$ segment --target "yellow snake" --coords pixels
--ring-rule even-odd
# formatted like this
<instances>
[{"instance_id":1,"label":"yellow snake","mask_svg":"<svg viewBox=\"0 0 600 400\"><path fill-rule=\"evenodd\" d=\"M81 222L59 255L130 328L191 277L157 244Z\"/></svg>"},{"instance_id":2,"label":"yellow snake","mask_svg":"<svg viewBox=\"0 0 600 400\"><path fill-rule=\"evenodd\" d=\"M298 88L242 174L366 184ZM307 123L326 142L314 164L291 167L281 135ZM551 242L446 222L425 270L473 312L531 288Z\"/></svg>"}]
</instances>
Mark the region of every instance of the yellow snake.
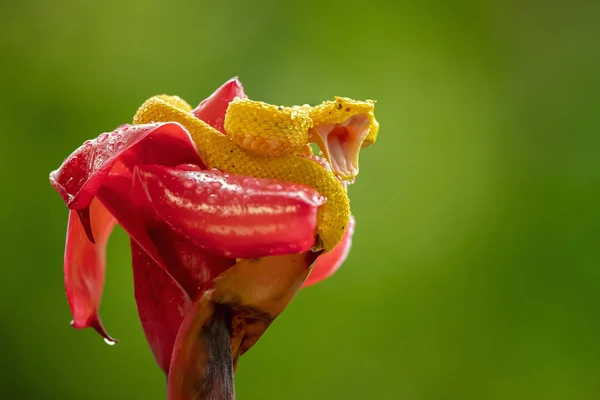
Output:
<instances>
[{"instance_id":1,"label":"yellow snake","mask_svg":"<svg viewBox=\"0 0 600 400\"><path fill-rule=\"evenodd\" d=\"M176 96L161 95L150 98L139 109L134 118L134 125L156 122L178 122L188 130L203 160L209 167L230 173L303 184L312 187L328 199L320 208L318 214L317 234L324 250L329 251L341 240L349 220L349 200L342 180L353 179L358 172L358 156L361 147L366 147L376 141L379 126L374 116L374 101L360 101L339 97L314 107L308 105L289 107L282 107L245 99L236 98L229 105L224 120L225 135L193 115L191 105ZM311 142L316 143L331 166L332 172L306 156L312 153L309 146Z\"/></svg>"}]
</instances>

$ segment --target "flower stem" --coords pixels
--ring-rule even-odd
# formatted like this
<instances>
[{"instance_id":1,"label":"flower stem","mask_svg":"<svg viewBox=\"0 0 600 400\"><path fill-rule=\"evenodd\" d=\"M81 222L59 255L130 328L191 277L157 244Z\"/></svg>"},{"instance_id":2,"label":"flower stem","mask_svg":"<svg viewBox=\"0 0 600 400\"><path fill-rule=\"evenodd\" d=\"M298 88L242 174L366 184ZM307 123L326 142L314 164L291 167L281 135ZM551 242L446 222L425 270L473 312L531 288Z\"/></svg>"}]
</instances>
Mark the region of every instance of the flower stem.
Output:
<instances>
[{"instance_id":1,"label":"flower stem","mask_svg":"<svg viewBox=\"0 0 600 400\"><path fill-rule=\"evenodd\" d=\"M208 362L206 366L205 372L200 381L196 383L196 392L190 400L235 400L234 375L232 359L232 353L230 337L230 317L227 307L216 307L211 321L202 328L201 334L205 344L205 348Z\"/></svg>"}]
</instances>

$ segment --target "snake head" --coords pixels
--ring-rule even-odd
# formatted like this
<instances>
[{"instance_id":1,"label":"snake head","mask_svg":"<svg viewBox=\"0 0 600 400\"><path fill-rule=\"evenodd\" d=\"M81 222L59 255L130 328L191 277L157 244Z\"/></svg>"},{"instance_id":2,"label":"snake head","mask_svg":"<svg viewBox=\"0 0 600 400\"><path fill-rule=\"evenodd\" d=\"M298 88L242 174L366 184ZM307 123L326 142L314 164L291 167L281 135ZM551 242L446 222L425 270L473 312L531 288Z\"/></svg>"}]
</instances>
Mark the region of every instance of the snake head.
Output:
<instances>
[{"instance_id":1,"label":"snake head","mask_svg":"<svg viewBox=\"0 0 600 400\"><path fill-rule=\"evenodd\" d=\"M330 164L333 172L344 180L352 180L358 174L359 168L358 162L360 149L374 143L376 139L379 125L374 116L374 100L358 101L342 97L335 97L335 101L327 101L312 109L310 115L314 125L311 131L311 141L317 144Z\"/></svg>"}]
</instances>

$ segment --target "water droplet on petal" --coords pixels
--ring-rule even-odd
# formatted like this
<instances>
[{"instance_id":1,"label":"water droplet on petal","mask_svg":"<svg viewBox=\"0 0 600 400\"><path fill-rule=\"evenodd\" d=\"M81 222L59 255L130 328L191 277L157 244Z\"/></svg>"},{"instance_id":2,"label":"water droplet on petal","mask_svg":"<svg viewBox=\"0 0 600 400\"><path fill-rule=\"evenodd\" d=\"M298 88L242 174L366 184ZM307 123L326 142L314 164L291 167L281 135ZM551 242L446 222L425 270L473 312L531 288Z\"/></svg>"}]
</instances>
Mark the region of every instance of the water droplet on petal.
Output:
<instances>
[{"instance_id":1,"label":"water droplet on petal","mask_svg":"<svg viewBox=\"0 0 600 400\"><path fill-rule=\"evenodd\" d=\"M216 181L214 181L210 183L210 186L215 189L219 189L223 186L222 182Z\"/></svg>"},{"instance_id":2,"label":"water droplet on petal","mask_svg":"<svg viewBox=\"0 0 600 400\"><path fill-rule=\"evenodd\" d=\"M210 194L208 197L207 201L212 204L213 204L217 203L218 197L216 194Z\"/></svg>"},{"instance_id":3,"label":"water droplet on petal","mask_svg":"<svg viewBox=\"0 0 600 400\"><path fill-rule=\"evenodd\" d=\"M116 143L116 149L119 150L123 149L124 147L124 143L120 141Z\"/></svg>"},{"instance_id":4,"label":"water droplet on petal","mask_svg":"<svg viewBox=\"0 0 600 400\"><path fill-rule=\"evenodd\" d=\"M189 189L193 188L196 184L196 181L193 179L185 179L183 182L183 186L188 189Z\"/></svg>"},{"instance_id":5,"label":"water droplet on petal","mask_svg":"<svg viewBox=\"0 0 600 400\"><path fill-rule=\"evenodd\" d=\"M116 344L116 341L112 340L108 338L104 338L105 343L109 345L110 346L112 346Z\"/></svg>"},{"instance_id":6,"label":"water droplet on petal","mask_svg":"<svg viewBox=\"0 0 600 400\"><path fill-rule=\"evenodd\" d=\"M107 133L103 133L99 135L97 139L97 142L100 143L104 142L108 137L108 135Z\"/></svg>"}]
</instances>

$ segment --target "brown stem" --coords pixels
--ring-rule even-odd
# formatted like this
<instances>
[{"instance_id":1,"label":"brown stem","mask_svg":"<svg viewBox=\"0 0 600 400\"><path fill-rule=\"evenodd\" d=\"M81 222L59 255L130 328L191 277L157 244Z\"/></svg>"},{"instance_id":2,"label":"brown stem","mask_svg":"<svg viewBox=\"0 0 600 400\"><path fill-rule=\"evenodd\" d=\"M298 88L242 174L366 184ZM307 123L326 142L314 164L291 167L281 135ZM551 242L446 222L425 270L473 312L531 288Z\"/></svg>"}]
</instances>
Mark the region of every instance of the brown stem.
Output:
<instances>
[{"instance_id":1,"label":"brown stem","mask_svg":"<svg viewBox=\"0 0 600 400\"><path fill-rule=\"evenodd\" d=\"M195 399L218 400L235 400L234 376L230 335L230 318L227 307L217 306L211 322L203 327L201 334L205 340L207 355L209 360L205 377L201 389L196 395Z\"/></svg>"},{"instance_id":2,"label":"brown stem","mask_svg":"<svg viewBox=\"0 0 600 400\"><path fill-rule=\"evenodd\" d=\"M182 398L186 400L235 400L234 377L230 332L231 320L229 307L220 305L215 305L213 314L197 333L199 348L189 349L195 352L200 352L194 357L194 361L189 367L198 371L195 373L186 373L182 376L184 391Z\"/></svg>"}]
</instances>

